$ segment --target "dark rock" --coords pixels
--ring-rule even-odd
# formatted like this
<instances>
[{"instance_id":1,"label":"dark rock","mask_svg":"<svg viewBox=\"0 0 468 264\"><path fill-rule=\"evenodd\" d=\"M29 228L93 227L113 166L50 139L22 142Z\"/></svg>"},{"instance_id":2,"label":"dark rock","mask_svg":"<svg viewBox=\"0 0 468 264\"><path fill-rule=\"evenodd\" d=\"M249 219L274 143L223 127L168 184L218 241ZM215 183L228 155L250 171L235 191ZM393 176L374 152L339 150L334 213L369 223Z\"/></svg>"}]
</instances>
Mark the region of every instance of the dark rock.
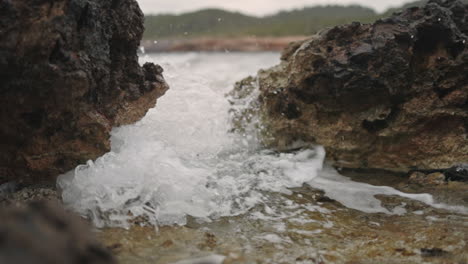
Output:
<instances>
[{"instance_id":1,"label":"dark rock","mask_svg":"<svg viewBox=\"0 0 468 264\"><path fill-rule=\"evenodd\" d=\"M260 71L256 79L239 82L235 90L231 93L233 104L245 97L246 88L252 90L251 97L258 98L249 103L249 107L234 114L235 130L242 131L251 124L241 121L260 120L260 136L267 146L282 150L295 141L325 145L328 159L337 167L388 170L398 172L405 172L415 169L427 170L446 168L468 161L468 73L468 6L454 0L444 1L431 1L422 8L412 8L371 24L354 23L325 30L305 41L293 44L283 54L281 64L265 71ZM241 118L246 114L256 113L260 118Z\"/></svg>"},{"instance_id":2,"label":"dark rock","mask_svg":"<svg viewBox=\"0 0 468 264\"><path fill-rule=\"evenodd\" d=\"M35 202L24 208L0 209L0 219L2 219L0 226L0 263L34 264L75 263L81 263L85 264L92 263L117 263L111 254L94 240L87 224L80 218L64 211L60 206L50 203L40 202Z\"/></svg>"},{"instance_id":3,"label":"dark rock","mask_svg":"<svg viewBox=\"0 0 468 264\"><path fill-rule=\"evenodd\" d=\"M32 185L24 186L17 184L13 185L10 185L10 188L14 188L2 193L0 190L0 207L9 206L23 207L28 204L32 202L39 201L43 201L59 203L61 202L61 198L59 193L54 185L50 184ZM11 184L10 182L6 184Z\"/></svg>"},{"instance_id":4,"label":"dark rock","mask_svg":"<svg viewBox=\"0 0 468 264\"><path fill-rule=\"evenodd\" d=\"M442 249L438 248L422 248L420 249L421 253L421 256L426 257L443 257L448 255L450 253Z\"/></svg>"},{"instance_id":5,"label":"dark rock","mask_svg":"<svg viewBox=\"0 0 468 264\"><path fill-rule=\"evenodd\" d=\"M135 0L48 0L32 1L18 0L14 1L0 1L0 149L0 183L13 179L22 179L26 181L37 181L43 178L50 178L71 169L77 165L90 159L94 159L109 151L109 133L112 127L131 123L139 120L164 92L168 87L161 74L163 69L150 63L141 68L138 63L137 50L143 31L143 15Z\"/></svg>"},{"instance_id":6,"label":"dark rock","mask_svg":"<svg viewBox=\"0 0 468 264\"><path fill-rule=\"evenodd\" d=\"M20 189L20 185L16 182L12 181L14 182L9 182L2 184L0 184L0 200L1 198L16 192L16 191Z\"/></svg>"},{"instance_id":7,"label":"dark rock","mask_svg":"<svg viewBox=\"0 0 468 264\"><path fill-rule=\"evenodd\" d=\"M456 181L461 181L468 182L468 164L462 164L451 167L451 168L446 170L444 173L447 179L447 180Z\"/></svg>"}]
</instances>

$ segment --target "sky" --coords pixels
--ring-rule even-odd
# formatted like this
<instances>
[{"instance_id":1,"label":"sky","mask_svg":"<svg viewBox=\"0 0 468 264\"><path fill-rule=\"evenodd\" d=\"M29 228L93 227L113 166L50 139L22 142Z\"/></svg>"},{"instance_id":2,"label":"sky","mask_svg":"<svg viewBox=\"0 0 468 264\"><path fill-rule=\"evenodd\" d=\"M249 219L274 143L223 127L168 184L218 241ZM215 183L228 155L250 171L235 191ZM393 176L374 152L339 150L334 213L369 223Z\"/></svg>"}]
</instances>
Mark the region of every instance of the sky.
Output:
<instances>
[{"instance_id":1,"label":"sky","mask_svg":"<svg viewBox=\"0 0 468 264\"><path fill-rule=\"evenodd\" d=\"M145 14L172 13L181 13L210 7L227 9L233 11L239 11L247 14L260 16L274 13L280 10L286 10L308 6L331 4L339 4L343 5L356 4L374 8L377 12L382 12L388 8L391 7L399 6L404 3L411 2L411 0L229 0L146 0L137 0L139 3L141 8Z\"/></svg>"}]
</instances>

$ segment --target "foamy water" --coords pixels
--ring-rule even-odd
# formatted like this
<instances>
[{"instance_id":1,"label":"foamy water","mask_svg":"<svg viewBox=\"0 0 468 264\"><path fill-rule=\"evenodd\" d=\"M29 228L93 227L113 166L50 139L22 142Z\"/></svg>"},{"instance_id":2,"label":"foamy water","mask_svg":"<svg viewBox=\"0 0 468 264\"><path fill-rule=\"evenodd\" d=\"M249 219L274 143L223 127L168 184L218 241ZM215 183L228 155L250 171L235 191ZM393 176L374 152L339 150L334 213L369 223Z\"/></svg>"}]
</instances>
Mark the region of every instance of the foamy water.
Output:
<instances>
[{"instance_id":1,"label":"foamy water","mask_svg":"<svg viewBox=\"0 0 468 264\"><path fill-rule=\"evenodd\" d=\"M389 187L380 187L351 181L330 168L323 168L325 152L321 146L292 153L279 154L262 148L256 143L254 135L234 135L229 133L229 104L224 95L231 90L234 82L254 73L259 69L279 63L279 53L229 53L207 54L186 53L182 54L161 54L145 56L141 61L153 61L164 66L166 79L171 88L148 113L141 121L133 125L116 128L112 131L112 151L93 162L79 166L73 171L59 178L58 185L63 189L63 201L77 212L90 218L98 226L127 226L132 219L143 218L154 225L185 224L189 215L203 221L210 221L222 216L231 216L248 213L256 206L269 207L271 194L290 193L289 188L299 187L306 183L325 192L327 196L338 201L347 207L369 213L404 214L404 205L390 210L383 207L375 194L397 195L416 200L437 207L447 207L434 202L430 194L406 194ZM453 206L448 208L466 213L466 207ZM318 208L309 206L311 211ZM263 217L255 213L253 217Z\"/></svg>"}]
</instances>

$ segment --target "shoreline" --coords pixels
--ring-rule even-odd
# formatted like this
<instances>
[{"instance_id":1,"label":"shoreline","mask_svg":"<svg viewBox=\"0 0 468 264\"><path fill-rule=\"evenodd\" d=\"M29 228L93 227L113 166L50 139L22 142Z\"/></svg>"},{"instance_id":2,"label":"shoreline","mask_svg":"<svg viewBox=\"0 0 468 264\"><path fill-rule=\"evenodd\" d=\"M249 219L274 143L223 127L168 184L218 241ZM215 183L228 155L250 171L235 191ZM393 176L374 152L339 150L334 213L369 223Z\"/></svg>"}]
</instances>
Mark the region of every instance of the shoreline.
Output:
<instances>
[{"instance_id":1,"label":"shoreline","mask_svg":"<svg viewBox=\"0 0 468 264\"><path fill-rule=\"evenodd\" d=\"M143 47L145 52L151 53L164 52L188 52L192 51L211 52L250 52L271 51L275 51L279 52L286 48L290 43L307 39L307 36L290 36L286 37L206 37L169 39L155 40L143 40L141 43L141 47Z\"/></svg>"}]
</instances>

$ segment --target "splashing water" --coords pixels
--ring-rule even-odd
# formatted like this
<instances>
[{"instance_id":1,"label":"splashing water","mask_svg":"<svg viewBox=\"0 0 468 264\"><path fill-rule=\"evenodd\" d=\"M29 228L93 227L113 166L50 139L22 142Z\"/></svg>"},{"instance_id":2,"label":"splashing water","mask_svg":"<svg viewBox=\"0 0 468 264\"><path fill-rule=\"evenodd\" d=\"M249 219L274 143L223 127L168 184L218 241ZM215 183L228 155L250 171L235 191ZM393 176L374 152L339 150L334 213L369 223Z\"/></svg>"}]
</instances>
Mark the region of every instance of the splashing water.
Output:
<instances>
[{"instance_id":1,"label":"splashing water","mask_svg":"<svg viewBox=\"0 0 468 264\"><path fill-rule=\"evenodd\" d=\"M165 75L171 88L158 102L157 108L153 109L138 123L114 129L111 137L112 151L93 162L89 162L60 177L58 183L63 192L63 201L76 211L89 217L96 226L118 226L127 227L133 219L141 218L155 225L186 224L188 215L206 222L221 216L232 216L246 213L257 205L264 205L267 209L271 193L291 194L288 188L299 187L306 183L311 186L325 191L326 195L348 207L370 213L404 214L404 208L396 208L392 211L381 206L381 202L373 196L378 194L396 195L417 200L436 207L447 207L441 204L435 204L430 194L406 194L389 187L380 187L351 181L330 168L322 168L326 151L321 147L280 154L259 148L251 134L249 140L237 135L229 134L229 105L224 95L231 90L233 83L263 67L272 66L278 62L278 54L272 53L230 53L204 54L188 53L164 55L146 55L142 60L159 62L165 69ZM453 206L449 208L467 213L467 208Z\"/></svg>"}]
</instances>

